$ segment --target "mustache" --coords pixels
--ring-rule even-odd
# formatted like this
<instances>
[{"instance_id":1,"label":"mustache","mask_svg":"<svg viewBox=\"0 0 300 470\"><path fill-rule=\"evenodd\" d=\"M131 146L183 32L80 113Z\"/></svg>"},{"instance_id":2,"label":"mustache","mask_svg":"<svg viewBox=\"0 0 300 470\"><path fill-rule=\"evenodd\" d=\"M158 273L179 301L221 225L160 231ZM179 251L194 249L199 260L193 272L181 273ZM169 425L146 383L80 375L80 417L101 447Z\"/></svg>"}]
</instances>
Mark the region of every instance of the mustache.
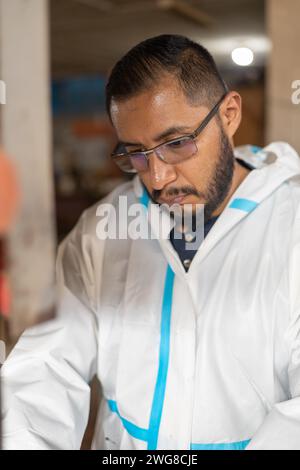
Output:
<instances>
[{"instance_id":1,"label":"mustache","mask_svg":"<svg viewBox=\"0 0 300 470\"><path fill-rule=\"evenodd\" d=\"M181 195L194 195L199 197L203 197L203 194L201 193L191 186L183 186L185 187L177 188L169 188L164 194L164 196L170 197L174 196L175 197ZM153 190L151 194L152 195L152 199L156 201L162 196L162 190Z\"/></svg>"}]
</instances>

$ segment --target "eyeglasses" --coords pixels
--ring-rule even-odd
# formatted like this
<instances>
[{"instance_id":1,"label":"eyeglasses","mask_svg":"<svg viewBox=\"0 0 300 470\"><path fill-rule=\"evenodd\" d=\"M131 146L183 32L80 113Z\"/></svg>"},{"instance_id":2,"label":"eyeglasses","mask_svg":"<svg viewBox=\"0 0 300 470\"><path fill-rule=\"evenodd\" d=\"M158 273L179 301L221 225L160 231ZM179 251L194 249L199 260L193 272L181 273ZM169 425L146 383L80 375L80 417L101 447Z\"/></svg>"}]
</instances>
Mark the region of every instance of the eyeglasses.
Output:
<instances>
[{"instance_id":1,"label":"eyeglasses","mask_svg":"<svg viewBox=\"0 0 300 470\"><path fill-rule=\"evenodd\" d=\"M123 172L134 173L147 171L149 167L148 162L150 154L153 152L163 161L168 164L177 164L182 162L195 155L198 151L196 140L195 140L208 124L218 111L220 105L227 94L226 92L206 116L200 125L193 133L167 141L152 148L144 151L138 151L118 153L113 153L111 156Z\"/></svg>"}]
</instances>

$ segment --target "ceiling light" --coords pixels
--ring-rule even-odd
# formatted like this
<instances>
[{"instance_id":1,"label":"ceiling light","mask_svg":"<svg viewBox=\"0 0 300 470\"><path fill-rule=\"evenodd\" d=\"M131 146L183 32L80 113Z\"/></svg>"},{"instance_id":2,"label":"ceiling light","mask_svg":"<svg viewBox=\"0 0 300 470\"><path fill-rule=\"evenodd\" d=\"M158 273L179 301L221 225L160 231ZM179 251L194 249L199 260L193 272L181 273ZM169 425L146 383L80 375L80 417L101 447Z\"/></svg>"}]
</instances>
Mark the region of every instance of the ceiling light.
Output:
<instances>
[{"instance_id":1,"label":"ceiling light","mask_svg":"<svg viewBox=\"0 0 300 470\"><path fill-rule=\"evenodd\" d=\"M237 47L239 48L235 48L232 52L231 55L233 62L240 66L246 66L250 65L253 61L254 57L253 51L250 48L246 47Z\"/></svg>"}]
</instances>

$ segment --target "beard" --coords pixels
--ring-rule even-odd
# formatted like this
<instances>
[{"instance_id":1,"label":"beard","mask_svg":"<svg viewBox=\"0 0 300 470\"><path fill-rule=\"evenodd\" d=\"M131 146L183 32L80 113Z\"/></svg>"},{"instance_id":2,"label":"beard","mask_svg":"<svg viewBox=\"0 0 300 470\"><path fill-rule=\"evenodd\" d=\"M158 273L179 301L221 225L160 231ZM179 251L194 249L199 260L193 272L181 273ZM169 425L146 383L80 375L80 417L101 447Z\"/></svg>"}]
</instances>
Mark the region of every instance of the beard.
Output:
<instances>
[{"instance_id":1,"label":"beard","mask_svg":"<svg viewBox=\"0 0 300 470\"><path fill-rule=\"evenodd\" d=\"M230 144L229 140L222 127L220 125L220 152L218 161L212 178L209 182L205 195L204 218L205 222L211 218L214 211L221 205L228 194L231 186L234 170L234 157L233 150Z\"/></svg>"},{"instance_id":2,"label":"beard","mask_svg":"<svg viewBox=\"0 0 300 470\"><path fill-rule=\"evenodd\" d=\"M234 171L234 154L228 138L223 129L223 128L220 122L220 147L219 156L212 176L208 183L207 188L204 192L200 192L194 187L190 186L186 186L179 188L172 188L166 193L168 196L187 195L194 195L200 198L204 199L204 223L211 219L214 212L222 203L226 197L230 189ZM158 204L158 199L161 193L161 190L152 190L152 199Z\"/></svg>"}]
</instances>

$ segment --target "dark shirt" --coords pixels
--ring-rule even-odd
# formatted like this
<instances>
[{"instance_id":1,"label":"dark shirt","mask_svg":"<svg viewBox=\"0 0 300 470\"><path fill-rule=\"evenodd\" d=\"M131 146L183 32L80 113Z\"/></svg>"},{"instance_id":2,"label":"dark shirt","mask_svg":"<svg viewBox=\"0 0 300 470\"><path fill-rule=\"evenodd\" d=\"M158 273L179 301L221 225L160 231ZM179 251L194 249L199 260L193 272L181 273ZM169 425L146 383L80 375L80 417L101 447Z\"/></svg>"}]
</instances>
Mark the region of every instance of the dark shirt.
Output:
<instances>
[{"instance_id":1,"label":"dark shirt","mask_svg":"<svg viewBox=\"0 0 300 470\"><path fill-rule=\"evenodd\" d=\"M198 249L193 250L191 249L187 249L188 242L186 240L184 236L181 238L175 238L174 235L175 229L173 228L170 233L170 241L173 247L177 253L186 271L188 271L190 265ZM207 221L204 225L204 239L208 233L218 218L219 217L213 217ZM193 239L191 242L195 241Z\"/></svg>"}]
</instances>

